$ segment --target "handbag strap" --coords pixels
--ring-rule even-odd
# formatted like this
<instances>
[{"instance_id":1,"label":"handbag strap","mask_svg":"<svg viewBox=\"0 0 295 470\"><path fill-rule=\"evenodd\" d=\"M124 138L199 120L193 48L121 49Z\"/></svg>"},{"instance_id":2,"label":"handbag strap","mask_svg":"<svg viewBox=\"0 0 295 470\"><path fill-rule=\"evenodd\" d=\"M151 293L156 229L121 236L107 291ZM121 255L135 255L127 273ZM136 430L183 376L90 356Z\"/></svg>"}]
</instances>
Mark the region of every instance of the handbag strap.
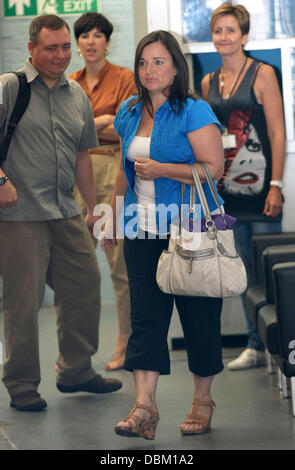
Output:
<instances>
[{"instance_id":1,"label":"handbag strap","mask_svg":"<svg viewBox=\"0 0 295 470\"><path fill-rule=\"evenodd\" d=\"M209 208L207 201L200 178L196 168L194 164L190 165L195 185L191 185L191 187L194 186L198 192L201 205L204 215L205 219L205 223L207 227L208 231L207 233L210 239L216 239L217 247L222 256L228 256L227 250L225 248L222 243L219 242L217 235L218 231L217 230ZM218 199L217 192L213 183L213 181L209 171L204 163L202 163L202 167L204 168L204 172L208 183L217 204L221 214L224 216L223 212ZM186 185L182 183L182 205L184 200L184 194ZM181 221L179 225L179 232L181 236ZM225 222L227 227L226 220Z\"/></svg>"},{"instance_id":2,"label":"handbag strap","mask_svg":"<svg viewBox=\"0 0 295 470\"><path fill-rule=\"evenodd\" d=\"M217 192L212 178L208 168L206 164L205 163L201 163L201 165L205 174L209 187L214 198L216 204L219 210L224 223L227 228L228 226L224 213L224 211L221 206L219 200Z\"/></svg>"},{"instance_id":3,"label":"handbag strap","mask_svg":"<svg viewBox=\"0 0 295 470\"><path fill-rule=\"evenodd\" d=\"M194 180L195 185L190 185L190 193L189 212L191 213L195 211L196 190L198 192L202 209L203 211L206 222L205 222L208 229L211 227L216 230L215 224L212 218L211 214L205 194L203 188L198 172L194 164L190 165ZM226 228L229 228L223 210L220 204L217 192L212 178L208 168L205 163L200 163L202 167L208 184L216 204L218 208ZM181 196L181 207L183 207L186 184L182 183Z\"/></svg>"},{"instance_id":4,"label":"handbag strap","mask_svg":"<svg viewBox=\"0 0 295 470\"><path fill-rule=\"evenodd\" d=\"M210 210L207 201L198 172L197 171L194 164L190 165L193 176L195 185L190 185L190 202L189 209L190 213L195 211L196 190L198 192L202 209L204 214L205 219L205 223L207 227L211 232L215 232L216 230L215 224L212 218ZM179 220L179 233L181 233L181 222L183 214L184 192L185 194L186 184L182 183L181 198L181 216Z\"/></svg>"},{"instance_id":5,"label":"handbag strap","mask_svg":"<svg viewBox=\"0 0 295 470\"><path fill-rule=\"evenodd\" d=\"M202 209L203 209L204 216L207 222L208 221L213 222L213 221L209 207L207 201L202 185L199 175L196 168L194 164L192 166L191 164L191 169L199 197Z\"/></svg>"},{"instance_id":6,"label":"handbag strap","mask_svg":"<svg viewBox=\"0 0 295 470\"><path fill-rule=\"evenodd\" d=\"M190 214L195 212L196 191L196 189L195 185L190 185L190 193L189 208L189 212ZM180 221L181 221L183 214L184 196L186 188L186 184L184 183L182 183L181 190L181 212L180 210L181 216Z\"/></svg>"},{"instance_id":7,"label":"handbag strap","mask_svg":"<svg viewBox=\"0 0 295 470\"><path fill-rule=\"evenodd\" d=\"M217 235L218 231L217 230L214 222L212 218L211 213L207 201L202 185L200 178L195 165L191 165L192 174L196 185L200 200L206 222L205 222L208 229L208 234L209 238L216 240L218 251L224 256L229 256L223 244L219 242ZM212 182L213 193L215 192L217 198L217 194L214 186ZM210 174L208 171L209 175L209 179L212 179ZM207 173L205 173L207 181L208 181ZM219 205L221 210L220 203Z\"/></svg>"}]
</instances>

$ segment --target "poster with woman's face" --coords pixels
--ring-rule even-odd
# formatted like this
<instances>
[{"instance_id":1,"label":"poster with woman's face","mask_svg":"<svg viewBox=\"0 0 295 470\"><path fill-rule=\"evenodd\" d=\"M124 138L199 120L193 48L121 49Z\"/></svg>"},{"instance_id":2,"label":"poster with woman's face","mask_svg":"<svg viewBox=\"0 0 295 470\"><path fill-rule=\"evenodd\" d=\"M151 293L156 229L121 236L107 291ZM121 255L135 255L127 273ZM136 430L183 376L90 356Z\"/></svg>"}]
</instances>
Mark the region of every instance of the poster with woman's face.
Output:
<instances>
[{"instance_id":1,"label":"poster with woman's face","mask_svg":"<svg viewBox=\"0 0 295 470\"><path fill-rule=\"evenodd\" d=\"M226 192L228 193L252 196L260 193L264 185L266 163L258 137L254 127L250 124L246 142L240 148L234 157L223 181L223 185Z\"/></svg>"}]
</instances>

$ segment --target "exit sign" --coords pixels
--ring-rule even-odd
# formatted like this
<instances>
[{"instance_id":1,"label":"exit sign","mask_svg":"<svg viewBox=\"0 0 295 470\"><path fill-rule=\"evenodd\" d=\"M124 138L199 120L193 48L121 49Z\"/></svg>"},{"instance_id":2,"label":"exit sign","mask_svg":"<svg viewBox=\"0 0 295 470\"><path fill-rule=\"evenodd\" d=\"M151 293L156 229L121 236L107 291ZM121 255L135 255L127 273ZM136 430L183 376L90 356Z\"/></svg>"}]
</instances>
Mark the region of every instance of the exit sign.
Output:
<instances>
[{"instance_id":1,"label":"exit sign","mask_svg":"<svg viewBox=\"0 0 295 470\"><path fill-rule=\"evenodd\" d=\"M68 14L83 14L89 12L98 12L98 0L2 0L3 7L2 10L2 16L6 18L17 18L47 14L65 15Z\"/></svg>"}]
</instances>

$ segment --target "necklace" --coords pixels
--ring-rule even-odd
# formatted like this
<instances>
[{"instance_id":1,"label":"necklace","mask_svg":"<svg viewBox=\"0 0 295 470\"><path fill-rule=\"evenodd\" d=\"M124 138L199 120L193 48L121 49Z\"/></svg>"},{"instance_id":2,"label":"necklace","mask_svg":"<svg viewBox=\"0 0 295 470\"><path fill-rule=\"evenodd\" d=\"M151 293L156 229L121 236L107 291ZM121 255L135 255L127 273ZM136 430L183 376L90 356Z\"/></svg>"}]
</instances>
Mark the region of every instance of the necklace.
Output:
<instances>
[{"instance_id":1,"label":"necklace","mask_svg":"<svg viewBox=\"0 0 295 470\"><path fill-rule=\"evenodd\" d=\"M248 58L247 56L238 74L234 80L231 86L230 91L227 95L226 93L223 97L224 81L224 77L223 68L222 66L221 73L221 96L223 99L227 99L231 98L232 93L241 75L245 68Z\"/></svg>"}]
</instances>

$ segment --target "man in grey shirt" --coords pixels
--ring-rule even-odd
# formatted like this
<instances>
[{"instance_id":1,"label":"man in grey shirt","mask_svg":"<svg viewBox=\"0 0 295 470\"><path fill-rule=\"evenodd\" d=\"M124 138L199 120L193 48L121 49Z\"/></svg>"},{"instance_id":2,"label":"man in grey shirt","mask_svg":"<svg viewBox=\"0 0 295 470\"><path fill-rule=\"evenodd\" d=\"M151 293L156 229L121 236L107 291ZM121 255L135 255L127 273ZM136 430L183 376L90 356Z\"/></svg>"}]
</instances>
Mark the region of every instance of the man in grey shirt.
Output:
<instances>
[{"instance_id":1,"label":"man in grey shirt","mask_svg":"<svg viewBox=\"0 0 295 470\"><path fill-rule=\"evenodd\" d=\"M100 274L90 233L96 220L92 213L96 202L88 149L98 145L92 110L87 97L76 82L65 77L64 73L71 59L71 48L69 27L64 20L54 15L43 15L32 20L28 46L31 57L25 64L23 70L31 87L31 96L29 104L15 131L6 160L0 169L0 272L3 279L3 305L6 352L3 375L3 381L11 397L11 406L20 411L41 411L47 404L37 391L40 380L38 337L38 314L42 301L46 281L54 290L57 315L57 328L59 351L57 362L57 389L63 393L83 392L102 393L115 391L123 385L119 380L102 378L91 366L91 356L96 353L98 345L98 328L100 309ZM2 141L15 103L18 87L18 78L13 74L5 74L0 77L3 101L0 105L0 134ZM84 222L72 192L76 181L87 206L87 214Z\"/></svg>"}]
</instances>

